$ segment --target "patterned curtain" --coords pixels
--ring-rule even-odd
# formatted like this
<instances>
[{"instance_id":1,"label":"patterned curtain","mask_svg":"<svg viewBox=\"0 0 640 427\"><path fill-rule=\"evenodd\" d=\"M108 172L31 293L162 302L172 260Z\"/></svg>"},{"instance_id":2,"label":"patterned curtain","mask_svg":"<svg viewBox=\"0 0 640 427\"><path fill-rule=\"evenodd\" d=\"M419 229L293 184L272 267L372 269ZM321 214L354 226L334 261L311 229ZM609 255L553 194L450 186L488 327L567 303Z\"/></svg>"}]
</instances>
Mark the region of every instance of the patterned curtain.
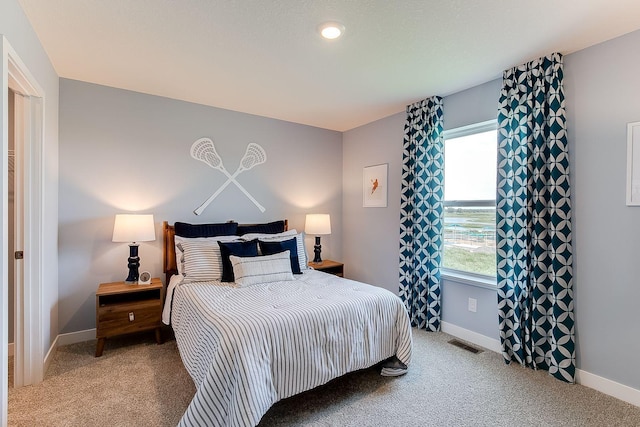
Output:
<instances>
[{"instance_id":1,"label":"patterned curtain","mask_svg":"<svg viewBox=\"0 0 640 427\"><path fill-rule=\"evenodd\" d=\"M573 383L575 376L575 346L573 305L571 213L562 56L556 54L504 71L498 116L498 139L497 228L497 266L499 325L503 355L508 364L512 360L535 369L544 369L557 378Z\"/></svg>"},{"instance_id":2,"label":"patterned curtain","mask_svg":"<svg viewBox=\"0 0 640 427\"><path fill-rule=\"evenodd\" d=\"M412 326L433 331L440 330L441 306L440 273L443 244L444 184L444 141L442 136L443 126L443 103L441 97L433 97L408 106L404 135L401 203L400 258L400 288L399 293L409 312Z\"/></svg>"}]
</instances>

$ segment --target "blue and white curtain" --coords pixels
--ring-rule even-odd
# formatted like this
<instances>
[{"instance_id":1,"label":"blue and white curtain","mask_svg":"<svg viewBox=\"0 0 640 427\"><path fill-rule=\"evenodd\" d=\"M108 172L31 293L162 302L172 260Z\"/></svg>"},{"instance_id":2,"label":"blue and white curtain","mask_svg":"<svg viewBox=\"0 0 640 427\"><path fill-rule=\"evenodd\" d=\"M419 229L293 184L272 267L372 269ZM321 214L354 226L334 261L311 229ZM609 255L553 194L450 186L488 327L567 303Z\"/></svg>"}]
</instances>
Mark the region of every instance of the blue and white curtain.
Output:
<instances>
[{"instance_id":1,"label":"blue and white curtain","mask_svg":"<svg viewBox=\"0 0 640 427\"><path fill-rule=\"evenodd\" d=\"M575 345L572 280L572 247L571 212L562 55L556 54L504 71L498 118L498 133L497 224L497 268L499 324L503 356L508 363L512 360L535 369L544 369L557 378L573 383L575 376Z\"/></svg>"},{"instance_id":2,"label":"blue and white curtain","mask_svg":"<svg viewBox=\"0 0 640 427\"><path fill-rule=\"evenodd\" d=\"M432 97L408 106L404 137L401 201L400 260L400 287L399 294L408 309L412 326L433 331L440 330L441 310L440 271L443 246L444 181L443 101L441 97Z\"/></svg>"}]
</instances>

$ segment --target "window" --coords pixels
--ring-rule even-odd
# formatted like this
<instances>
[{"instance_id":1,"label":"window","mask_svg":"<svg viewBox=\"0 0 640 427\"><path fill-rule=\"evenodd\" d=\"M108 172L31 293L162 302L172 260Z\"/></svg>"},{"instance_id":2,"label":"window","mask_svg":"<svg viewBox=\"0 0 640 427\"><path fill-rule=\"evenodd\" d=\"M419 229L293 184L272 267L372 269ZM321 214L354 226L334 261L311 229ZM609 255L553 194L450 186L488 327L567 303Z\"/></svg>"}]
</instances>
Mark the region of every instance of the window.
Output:
<instances>
[{"instance_id":1,"label":"window","mask_svg":"<svg viewBox=\"0 0 640 427\"><path fill-rule=\"evenodd\" d=\"M443 268L450 270L495 278L496 274L496 209L495 205L496 185L497 137L496 120L489 121L444 132L445 144L445 184L444 241Z\"/></svg>"}]
</instances>

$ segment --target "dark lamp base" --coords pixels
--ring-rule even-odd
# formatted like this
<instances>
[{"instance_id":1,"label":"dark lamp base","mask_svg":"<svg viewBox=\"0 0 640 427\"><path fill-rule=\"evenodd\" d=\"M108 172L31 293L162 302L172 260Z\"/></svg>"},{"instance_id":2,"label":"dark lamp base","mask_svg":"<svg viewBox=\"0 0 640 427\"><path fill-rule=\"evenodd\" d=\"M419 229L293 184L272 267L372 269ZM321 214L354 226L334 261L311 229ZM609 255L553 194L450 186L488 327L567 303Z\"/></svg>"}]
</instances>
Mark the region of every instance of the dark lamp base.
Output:
<instances>
[{"instance_id":1,"label":"dark lamp base","mask_svg":"<svg viewBox=\"0 0 640 427\"><path fill-rule=\"evenodd\" d=\"M130 284L137 283L139 276L139 265L140 265L139 261L140 259L138 255L138 249L139 245L134 243L134 244L129 245L130 249L130 254L128 260L128 264L129 272L128 276L125 280L125 282Z\"/></svg>"},{"instance_id":2,"label":"dark lamp base","mask_svg":"<svg viewBox=\"0 0 640 427\"><path fill-rule=\"evenodd\" d=\"M314 253L315 257L314 255L313 263L322 263L321 255L321 251L320 236L316 236L315 238Z\"/></svg>"}]
</instances>

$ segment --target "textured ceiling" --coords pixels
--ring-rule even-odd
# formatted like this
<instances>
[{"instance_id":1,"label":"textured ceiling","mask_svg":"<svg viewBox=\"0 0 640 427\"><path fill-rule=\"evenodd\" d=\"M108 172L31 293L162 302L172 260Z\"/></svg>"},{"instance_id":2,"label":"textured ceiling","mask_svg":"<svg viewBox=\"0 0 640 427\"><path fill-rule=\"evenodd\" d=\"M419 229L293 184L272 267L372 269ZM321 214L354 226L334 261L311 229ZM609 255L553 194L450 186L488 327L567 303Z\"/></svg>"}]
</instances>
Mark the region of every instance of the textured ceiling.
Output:
<instances>
[{"instance_id":1,"label":"textured ceiling","mask_svg":"<svg viewBox=\"0 0 640 427\"><path fill-rule=\"evenodd\" d=\"M567 54L640 28L640 1L636 0L334 0L182 0L19 0L60 77L69 78L341 131L347 130L403 110L407 104L432 95L446 95L501 76L501 70L555 51ZM335 19L346 26L344 37L335 41L323 41L316 32L318 24Z\"/></svg>"}]
</instances>

